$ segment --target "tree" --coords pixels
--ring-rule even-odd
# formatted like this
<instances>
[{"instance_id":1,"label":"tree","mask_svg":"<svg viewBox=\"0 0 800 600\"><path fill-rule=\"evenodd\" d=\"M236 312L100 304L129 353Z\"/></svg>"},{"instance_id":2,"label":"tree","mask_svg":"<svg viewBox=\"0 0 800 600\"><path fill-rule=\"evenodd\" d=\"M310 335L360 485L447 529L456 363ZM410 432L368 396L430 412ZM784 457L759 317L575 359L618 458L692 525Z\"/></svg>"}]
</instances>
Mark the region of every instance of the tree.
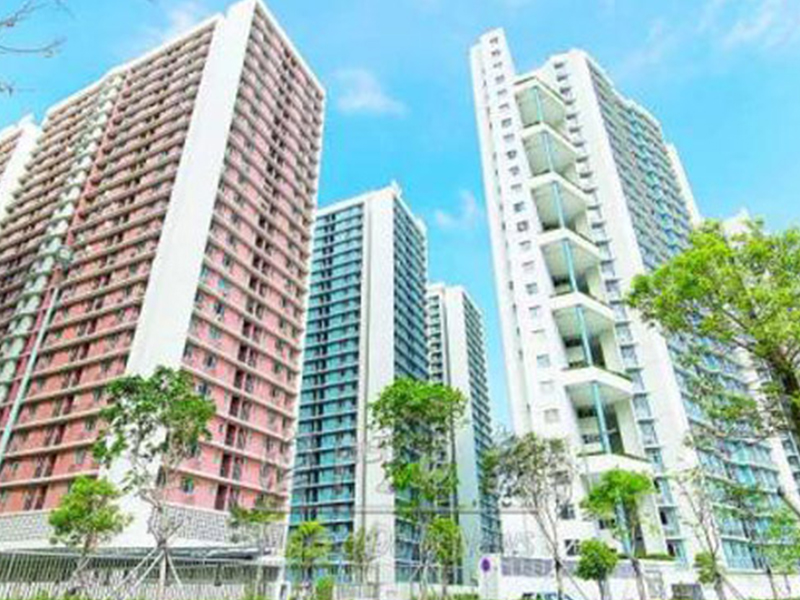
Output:
<instances>
[{"instance_id":1,"label":"tree","mask_svg":"<svg viewBox=\"0 0 800 600\"><path fill-rule=\"evenodd\" d=\"M765 546L769 542L765 537L765 524L771 517L770 503L765 490L756 485L745 485L735 482L726 481L720 484L724 492L725 513L742 526L743 532L764 559L763 567L769 582L774 600L779 598L775 574L771 564L764 555Z\"/></svg>"},{"instance_id":2,"label":"tree","mask_svg":"<svg viewBox=\"0 0 800 600\"><path fill-rule=\"evenodd\" d=\"M581 505L588 514L598 519L613 521L614 525L613 530L615 536L621 543L632 564L636 578L638 592L641 600L646 600L647 595L642 568L636 550L636 539L643 524L641 517L644 502L654 491L654 486L651 478L645 474L615 468L605 472L583 500Z\"/></svg>"},{"instance_id":3,"label":"tree","mask_svg":"<svg viewBox=\"0 0 800 600\"><path fill-rule=\"evenodd\" d=\"M576 575L581 579L596 582L599 589L601 600L610 600L610 591L608 587L608 579L618 564L619 557L616 551L602 541L593 539L580 542L580 556L576 571Z\"/></svg>"},{"instance_id":4,"label":"tree","mask_svg":"<svg viewBox=\"0 0 800 600\"><path fill-rule=\"evenodd\" d=\"M312 583L314 579L314 572L319 563L327 558L331 550L331 542L326 528L317 521L307 521L299 524L289 537L286 550L286 557L289 562L300 569L303 595L310 593Z\"/></svg>"},{"instance_id":5,"label":"tree","mask_svg":"<svg viewBox=\"0 0 800 600\"><path fill-rule=\"evenodd\" d=\"M348 536L343 545L343 549L346 557L350 565L356 581L359 586L363 586L367 582L370 568L378 557L379 547L379 540L378 531L375 529L366 530L365 528L359 528Z\"/></svg>"},{"instance_id":6,"label":"tree","mask_svg":"<svg viewBox=\"0 0 800 600\"><path fill-rule=\"evenodd\" d=\"M758 407L739 407L746 410L736 418L771 429L788 429L800 438L800 380L797 369L800 352L800 321L797 317L797 308L800 304L800 230L793 228L778 234L768 234L761 223L750 223L746 233L727 235L721 224L710 221L691 234L689 247L651 273L634 278L629 303L639 311L647 322L658 325L668 334L688 335L698 339L709 338L728 347L744 350L769 371L770 377L761 388L763 400ZM775 406L787 409L788 415L775 410Z\"/></svg>"},{"instance_id":7,"label":"tree","mask_svg":"<svg viewBox=\"0 0 800 600\"><path fill-rule=\"evenodd\" d=\"M790 575L797 574L800 563L800 523L794 513L790 509L782 508L772 512L769 519L769 523L764 534L764 543L760 549L769 567L773 573L783 575L787 597L793 597L790 580Z\"/></svg>"},{"instance_id":8,"label":"tree","mask_svg":"<svg viewBox=\"0 0 800 600\"><path fill-rule=\"evenodd\" d=\"M248 509L238 506L231 507L229 522L232 541L236 543L245 543L255 545L261 558L272 548L279 546L279 539L282 528L278 525L283 521L284 513L275 502L261 498L256 501L253 507ZM256 595L263 596L263 565L258 565L256 575Z\"/></svg>"},{"instance_id":9,"label":"tree","mask_svg":"<svg viewBox=\"0 0 800 600\"><path fill-rule=\"evenodd\" d=\"M694 563L694 567L697 573L697 578L698 582L704 585L712 585L714 588L719 600L725 600L726 597L724 589L725 577L721 562L719 557L707 551L702 551L695 554Z\"/></svg>"},{"instance_id":10,"label":"tree","mask_svg":"<svg viewBox=\"0 0 800 600\"><path fill-rule=\"evenodd\" d=\"M574 479L574 465L565 440L558 438L541 438L532 432L522 437L508 437L486 453L483 463L484 478L483 485L497 493L504 501L518 503L525 512L532 517L542 535L553 561L558 597L563 597L565 568L561 554L561 544L559 520L564 512L570 508L572 495L572 483Z\"/></svg>"},{"instance_id":11,"label":"tree","mask_svg":"<svg viewBox=\"0 0 800 600\"><path fill-rule=\"evenodd\" d=\"M676 480L682 495L689 510L684 520L693 531L698 544L703 549L695 555L694 567L697 572L699 582L713 587L719 600L726 600L725 587L730 587L738 597L737 592L726 578L723 565L723 554L720 529L718 523L720 519L725 519L725 489L720 483L720 479L709 479L703 467L695 467L678 474Z\"/></svg>"},{"instance_id":12,"label":"tree","mask_svg":"<svg viewBox=\"0 0 800 600\"><path fill-rule=\"evenodd\" d=\"M93 554L98 547L110 541L123 530L130 521L129 517L122 512L116 502L121 494L113 484L107 480L79 476L72 483L68 491L60 500L58 505L50 514L48 519L52 529L51 543L64 545L81 550L79 560L71 579L74 583L70 591L70 595L77 596L87 588L84 574Z\"/></svg>"},{"instance_id":13,"label":"tree","mask_svg":"<svg viewBox=\"0 0 800 600\"><path fill-rule=\"evenodd\" d=\"M400 517L410 524L418 534L421 594L423 600L427 597L428 571L432 556L425 542L430 525L439 512L452 511L457 484L456 466L451 452L453 432L463 418L467 401L459 391L442 385L406 379L401 379L388 386L370 406L371 426L378 439L378 447L387 453L382 465L387 480L395 491L395 504Z\"/></svg>"},{"instance_id":14,"label":"tree","mask_svg":"<svg viewBox=\"0 0 800 600\"><path fill-rule=\"evenodd\" d=\"M198 451L201 440L211 436L206 426L216 411L214 403L195 393L191 376L187 373L159 366L151 377L136 375L123 377L114 381L106 388L109 404L99 415L105 427L94 449L94 455L104 466L111 467L117 460L124 459L127 471L122 481L122 491L134 494L152 508L147 530L154 536L160 561L160 587L162 591L166 581L168 565L172 565L169 555L169 542L183 524L168 514L167 503L170 493L178 487L181 478L179 466Z\"/></svg>"},{"instance_id":15,"label":"tree","mask_svg":"<svg viewBox=\"0 0 800 600\"><path fill-rule=\"evenodd\" d=\"M464 542L461 530L457 522L450 517L437 517L431 522L425 542L439 568L439 580L442 587L442 594L443 598L448 598L448 583L455 580L455 572L463 559L464 549Z\"/></svg>"},{"instance_id":16,"label":"tree","mask_svg":"<svg viewBox=\"0 0 800 600\"><path fill-rule=\"evenodd\" d=\"M55 55L63 43L62 39L55 39L38 44L28 45L18 45L6 40L7 35L33 16L37 12L49 7L64 8L64 3L58 0L25 0L18 3L16 7L4 14L0 15L0 56L10 54L37 56L48 58ZM0 80L0 94L12 94L16 90L13 82Z\"/></svg>"}]
</instances>

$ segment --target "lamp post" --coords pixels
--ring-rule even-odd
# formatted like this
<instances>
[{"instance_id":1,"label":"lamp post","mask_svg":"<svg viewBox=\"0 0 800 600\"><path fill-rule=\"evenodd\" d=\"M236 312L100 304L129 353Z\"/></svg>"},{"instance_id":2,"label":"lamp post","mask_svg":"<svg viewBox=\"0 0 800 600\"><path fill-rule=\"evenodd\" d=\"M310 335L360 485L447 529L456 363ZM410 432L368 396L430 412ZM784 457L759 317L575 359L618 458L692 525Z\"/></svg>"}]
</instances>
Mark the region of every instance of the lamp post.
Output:
<instances>
[{"instance_id":1,"label":"lamp post","mask_svg":"<svg viewBox=\"0 0 800 600\"><path fill-rule=\"evenodd\" d=\"M50 302L47 308L29 356L25 371L14 400L0 440L0 469L4 464L8 447L24 398L27 392L35 365L43 342L52 320L61 295L61 287L67 270L72 261L72 251L66 246L61 246L55 255L56 269L54 276L54 283Z\"/></svg>"}]
</instances>

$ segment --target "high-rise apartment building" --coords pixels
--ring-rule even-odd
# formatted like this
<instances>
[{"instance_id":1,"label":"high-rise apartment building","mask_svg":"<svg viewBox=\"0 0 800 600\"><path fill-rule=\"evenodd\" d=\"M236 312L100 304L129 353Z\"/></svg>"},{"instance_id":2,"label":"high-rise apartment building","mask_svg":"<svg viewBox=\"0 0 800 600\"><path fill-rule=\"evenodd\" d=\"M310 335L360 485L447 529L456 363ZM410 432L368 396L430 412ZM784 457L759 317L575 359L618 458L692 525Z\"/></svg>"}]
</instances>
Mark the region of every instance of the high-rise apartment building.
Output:
<instances>
[{"instance_id":1,"label":"high-rise apartment building","mask_svg":"<svg viewBox=\"0 0 800 600\"><path fill-rule=\"evenodd\" d=\"M457 468L458 488L454 501L458 520L465 541L464 572L463 583L469 583L477 579L478 562L483 554L500 552L502 547L498 498L484 491L481 484L483 460L493 441L493 435L483 316L464 288L437 283L428 285L427 310L428 352L431 380L458 389L467 400L464 422L453 433L451 457Z\"/></svg>"},{"instance_id":2,"label":"high-rise apartment building","mask_svg":"<svg viewBox=\"0 0 800 600\"><path fill-rule=\"evenodd\" d=\"M412 214L396 184L330 205L319 211L315 225L310 290L293 489L291 524L315 520L326 526L335 545L330 560L333 570L346 564L342 543L355 531L375 532L379 536L381 551L371 580L386 583L406 582L413 574L416 541L413 529L395 515L395 498L385 479L376 437L369 424L368 406L384 388L398 378L426 379L428 375L425 323L425 291L427 271L426 227Z\"/></svg>"},{"instance_id":3,"label":"high-rise apartment building","mask_svg":"<svg viewBox=\"0 0 800 600\"><path fill-rule=\"evenodd\" d=\"M8 211L0 231L0 544L48 544L47 515L75 477L100 473L90 451L100 428L97 417L104 404L103 385L123 374L150 374L158 364L187 370L195 380L198 391L218 405L210 427L212 435L182 467L180 486L169 491L170 509L182 524L176 541L196 545L224 543L228 509L235 504L248 506L264 495L286 503L297 402L313 214L315 210L324 104L324 90L261 0L245 0L146 55L110 71L106 76L48 111L37 142L13 196L0 196ZM128 497L123 504L136 518L116 544L148 546L145 507Z\"/></svg>"},{"instance_id":4,"label":"high-rise apartment building","mask_svg":"<svg viewBox=\"0 0 800 600\"><path fill-rule=\"evenodd\" d=\"M510 401L515 431L567 437L571 442L581 474L573 489L576 506L594 479L614 466L653 475L658 490L645 515L657 526L644 528L637 544L646 553L668 552L685 565L701 548L681 517L686 510L668 474L699 464L711 475L759 485L768 495L774 495L781 477L769 444L720 440L718 451L693 453L683 443L689 431L703 423L702 411L690 400L680 358L687 348L680 340L668 340L626 307L623 298L634 276L653 269L682 249L699 215L677 152L667 144L658 122L644 109L618 92L602 69L586 53L576 50L553 56L532 72L517 74L503 31L493 30L480 37L471 54L476 109ZM729 520L722 527L722 544L729 569L752 569L759 565L758 551L738 521ZM747 391L747 366L720 346L705 344L704 363L730 389ZM573 555L581 538L608 537L601 524L581 519L578 510L569 510L562 520L566 555Z\"/></svg>"}]
</instances>

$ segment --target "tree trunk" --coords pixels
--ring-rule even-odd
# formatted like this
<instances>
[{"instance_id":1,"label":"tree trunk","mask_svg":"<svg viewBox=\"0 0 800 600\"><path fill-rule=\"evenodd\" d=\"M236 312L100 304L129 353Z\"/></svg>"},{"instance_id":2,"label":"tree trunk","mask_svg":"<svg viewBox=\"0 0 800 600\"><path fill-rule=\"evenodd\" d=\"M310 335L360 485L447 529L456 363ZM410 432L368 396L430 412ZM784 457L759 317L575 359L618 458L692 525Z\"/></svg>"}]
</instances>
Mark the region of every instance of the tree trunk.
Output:
<instances>
[{"instance_id":1,"label":"tree trunk","mask_svg":"<svg viewBox=\"0 0 800 600\"><path fill-rule=\"evenodd\" d=\"M773 372L779 381L788 402L790 426L795 435L800 439L800 381L796 372L791 364L787 364L783 357L776 353L778 355L771 358L769 362Z\"/></svg>"},{"instance_id":2,"label":"tree trunk","mask_svg":"<svg viewBox=\"0 0 800 600\"><path fill-rule=\"evenodd\" d=\"M765 571L768 578L773 600L779 600L780 596L777 587L773 571L768 565Z\"/></svg>"},{"instance_id":3,"label":"tree trunk","mask_svg":"<svg viewBox=\"0 0 800 600\"><path fill-rule=\"evenodd\" d=\"M597 583L599 591L600 600L607 600L606 587L605 582L602 580L598 580Z\"/></svg>"},{"instance_id":4,"label":"tree trunk","mask_svg":"<svg viewBox=\"0 0 800 600\"><path fill-rule=\"evenodd\" d=\"M161 600L164 598L166 588L168 571L167 552L165 548L162 548L159 566L159 578L157 594L158 599Z\"/></svg>"},{"instance_id":5,"label":"tree trunk","mask_svg":"<svg viewBox=\"0 0 800 600\"><path fill-rule=\"evenodd\" d=\"M727 600L723 580L720 578L716 578L714 585L714 589L717 596L718 600Z\"/></svg>"},{"instance_id":6,"label":"tree trunk","mask_svg":"<svg viewBox=\"0 0 800 600\"><path fill-rule=\"evenodd\" d=\"M786 597L788 598L792 598L792 589L790 579L790 574L788 571L784 572L784 581L786 589Z\"/></svg>"},{"instance_id":7,"label":"tree trunk","mask_svg":"<svg viewBox=\"0 0 800 600\"><path fill-rule=\"evenodd\" d=\"M560 557L556 556L554 559L554 569L556 585L557 596L558 600L563 600L564 596L564 586L562 566Z\"/></svg>"},{"instance_id":8,"label":"tree trunk","mask_svg":"<svg viewBox=\"0 0 800 600\"><path fill-rule=\"evenodd\" d=\"M631 557L632 566L634 571L638 595L640 600L648 600L647 590L641 563L637 558Z\"/></svg>"},{"instance_id":9,"label":"tree trunk","mask_svg":"<svg viewBox=\"0 0 800 600\"><path fill-rule=\"evenodd\" d=\"M448 598L448 578L447 567L444 565L441 569L441 582L442 598Z\"/></svg>"}]
</instances>

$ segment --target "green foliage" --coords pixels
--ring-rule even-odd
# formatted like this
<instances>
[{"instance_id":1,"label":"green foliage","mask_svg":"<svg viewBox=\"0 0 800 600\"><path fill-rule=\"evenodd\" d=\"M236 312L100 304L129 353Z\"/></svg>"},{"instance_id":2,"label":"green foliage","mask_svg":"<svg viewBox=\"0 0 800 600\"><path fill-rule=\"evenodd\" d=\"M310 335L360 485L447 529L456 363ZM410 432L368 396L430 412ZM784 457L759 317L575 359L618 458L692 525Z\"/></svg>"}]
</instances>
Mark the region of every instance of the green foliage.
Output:
<instances>
[{"instance_id":1,"label":"green foliage","mask_svg":"<svg viewBox=\"0 0 800 600\"><path fill-rule=\"evenodd\" d=\"M314 595L314 600L333 600L335 583L334 579L329 576L318 579L315 584Z\"/></svg>"},{"instance_id":2,"label":"green foliage","mask_svg":"<svg viewBox=\"0 0 800 600\"><path fill-rule=\"evenodd\" d=\"M434 504L448 499L456 489L457 483L455 466L448 456L453 431L463 418L467 401L459 391L446 386L402 378L384 389L377 400L370 405L371 425L380 437L379 447L388 453L382 465L387 477L396 492L408 492L407 497L411 501L410 512L414 513L419 504Z\"/></svg>"},{"instance_id":3,"label":"green foliage","mask_svg":"<svg viewBox=\"0 0 800 600\"><path fill-rule=\"evenodd\" d=\"M464 542L460 526L450 517L437 517L430 524L425 542L432 554L435 561L444 568L451 569L458 566L463 557L464 551Z\"/></svg>"},{"instance_id":4,"label":"green foliage","mask_svg":"<svg viewBox=\"0 0 800 600\"><path fill-rule=\"evenodd\" d=\"M377 430L387 432L388 437L384 445L401 455L408 453L424 455L431 455L442 449L442 445L449 440L453 428L463 417L467 401L459 391L443 385L401 378L383 390L379 397L370 407L373 426Z\"/></svg>"},{"instance_id":5,"label":"green foliage","mask_svg":"<svg viewBox=\"0 0 800 600\"><path fill-rule=\"evenodd\" d=\"M120 509L116 503L121 494L112 483L105 479L95 479L84 476L80 476L74 480L68 492L61 499L57 508L50 513L49 522L53 530L51 542L82 549L84 553L93 551L99 546L110 541L113 537L121 532L130 520Z\"/></svg>"},{"instance_id":6,"label":"green foliage","mask_svg":"<svg viewBox=\"0 0 800 600\"><path fill-rule=\"evenodd\" d=\"M274 526L282 521L284 514L279 503L273 500L263 499L258 500L252 508L246 508L236 505L231 508L229 522L232 540L235 543L249 542L257 545L262 553L266 552L274 532Z\"/></svg>"},{"instance_id":7,"label":"green foliage","mask_svg":"<svg viewBox=\"0 0 800 600\"><path fill-rule=\"evenodd\" d=\"M154 512L150 530L159 546L166 547L169 539L180 527L180 523L167 517L165 506L168 491L177 484L178 466L198 449L201 439L211 437L206 425L216 412L215 404L195 393L191 376L187 373L159 366L149 378L136 375L119 378L106 387L110 403L100 414L105 427L94 449L95 458L107 468L123 457L128 467L123 482L123 491L132 492L151 506Z\"/></svg>"},{"instance_id":8,"label":"green foliage","mask_svg":"<svg viewBox=\"0 0 800 600\"><path fill-rule=\"evenodd\" d=\"M370 405L371 426L379 440L379 447L386 453L382 466L387 479L396 493L396 507L398 514L417 530L424 550L429 527L440 507L450 504L457 488L457 475L456 466L450 452L453 433L463 419L467 401L459 391L442 385L408 379L401 379L386 387L375 402ZM420 561L423 585L427 585L426 574L431 552L422 551ZM423 597L428 591L423 588Z\"/></svg>"},{"instance_id":9,"label":"green foliage","mask_svg":"<svg viewBox=\"0 0 800 600\"><path fill-rule=\"evenodd\" d=\"M800 562L800 523L796 515L789 509L783 507L770 513L769 524L764 532L763 541L760 550L774 573L790 575L797 573Z\"/></svg>"},{"instance_id":10,"label":"green foliage","mask_svg":"<svg viewBox=\"0 0 800 600\"><path fill-rule=\"evenodd\" d=\"M632 552L631 544L641 523L640 514L640 509L644 499L654 492L654 485L651 478L646 474L618 469L612 469L604 473L598 482L591 489L581 505L588 514L599 519L614 520L615 524L614 531L615 535L625 546L628 553Z\"/></svg>"},{"instance_id":11,"label":"green foliage","mask_svg":"<svg viewBox=\"0 0 800 600\"><path fill-rule=\"evenodd\" d=\"M791 400L791 429L800 434L800 386L795 365L800 352L800 320L796 316L796 307L800 305L800 230L793 228L777 234L765 233L762 223L750 223L746 233L726 235L720 223L710 222L701 227L691 235L689 248L649 274L636 276L628 302L640 311L646 321L660 325L667 333L689 334L697 338L709 338L730 346L745 349L769 368L776 383L764 389L768 403L774 403L776 395Z\"/></svg>"},{"instance_id":12,"label":"green foliage","mask_svg":"<svg viewBox=\"0 0 800 600\"><path fill-rule=\"evenodd\" d=\"M619 557L616 550L599 540L592 539L581 542L580 547L580 556L576 571L576 575L581 579L599 582L606 581L617 565L619 561Z\"/></svg>"},{"instance_id":13,"label":"green foliage","mask_svg":"<svg viewBox=\"0 0 800 600\"><path fill-rule=\"evenodd\" d=\"M363 528L359 528L348 536L343 545L343 550L347 559L351 566L356 577L358 583L363 584L366 580L370 565L378 558L378 532L374 529L368 531Z\"/></svg>"},{"instance_id":14,"label":"green foliage","mask_svg":"<svg viewBox=\"0 0 800 600\"><path fill-rule=\"evenodd\" d=\"M723 577L722 568L716 556L709 552L698 552L695 556L694 567L697 572L699 582L705 585L718 585Z\"/></svg>"},{"instance_id":15,"label":"green foliage","mask_svg":"<svg viewBox=\"0 0 800 600\"><path fill-rule=\"evenodd\" d=\"M150 464L173 466L192 455L201 439L211 437L206 425L216 412L214 404L195 393L191 376L187 373L159 366L151 377L145 378L138 375L122 377L109 384L106 390L109 397L109 406L101 412L101 418L105 425L105 433L94 447L94 456L106 466L125 454L130 458L133 466L126 478L126 489L136 489L149 480Z\"/></svg>"},{"instance_id":16,"label":"green foliage","mask_svg":"<svg viewBox=\"0 0 800 600\"><path fill-rule=\"evenodd\" d=\"M316 566L327 558L331 550L331 541L327 529L317 521L307 521L299 524L289 537L286 549L286 557L288 561L300 568L305 581L310 581L313 576L313 572Z\"/></svg>"}]
</instances>

